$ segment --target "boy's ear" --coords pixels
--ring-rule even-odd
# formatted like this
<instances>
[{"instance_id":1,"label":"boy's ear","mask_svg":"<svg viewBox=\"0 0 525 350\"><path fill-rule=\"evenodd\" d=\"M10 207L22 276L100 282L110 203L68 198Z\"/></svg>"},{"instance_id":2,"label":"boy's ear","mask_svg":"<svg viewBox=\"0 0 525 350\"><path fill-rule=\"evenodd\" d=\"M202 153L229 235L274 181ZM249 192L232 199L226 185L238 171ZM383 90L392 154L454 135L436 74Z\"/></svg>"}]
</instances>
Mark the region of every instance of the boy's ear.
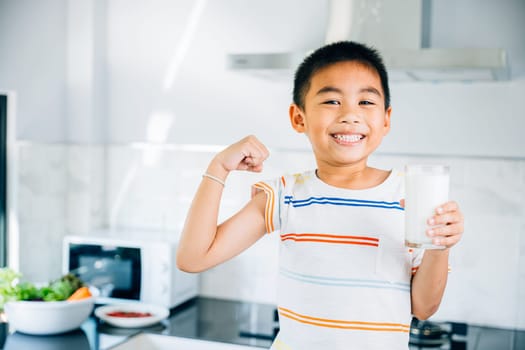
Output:
<instances>
[{"instance_id":1,"label":"boy's ear","mask_svg":"<svg viewBox=\"0 0 525 350\"><path fill-rule=\"evenodd\" d=\"M389 107L385 112L384 131L384 135L387 135L390 130L391 124L391 117L392 107Z\"/></svg>"},{"instance_id":2,"label":"boy's ear","mask_svg":"<svg viewBox=\"0 0 525 350\"><path fill-rule=\"evenodd\" d=\"M303 112L299 106L294 103L290 105L289 110L289 115L291 124L295 131L299 133L304 133L305 129L305 121Z\"/></svg>"}]
</instances>

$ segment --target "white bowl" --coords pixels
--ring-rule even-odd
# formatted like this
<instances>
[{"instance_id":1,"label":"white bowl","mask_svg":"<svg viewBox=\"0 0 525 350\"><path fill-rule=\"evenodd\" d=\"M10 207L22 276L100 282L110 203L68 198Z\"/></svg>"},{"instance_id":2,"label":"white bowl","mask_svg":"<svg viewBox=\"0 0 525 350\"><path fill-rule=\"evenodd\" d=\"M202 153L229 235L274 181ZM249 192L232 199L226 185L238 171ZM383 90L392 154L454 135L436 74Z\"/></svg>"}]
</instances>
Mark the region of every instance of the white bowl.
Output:
<instances>
[{"instance_id":1,"label":"white bowl","mask_svg":"<svg viewBox=\"0 0 525 350\"><path fill-rule=\"evenodd\" d=\"M36 335L49 335L67 332L78 328L89 316L93 310L95 298L91 297L76 301L14 301L6 303L4 307L9 325L19 332Z\"/></svg>"}]
</instances>

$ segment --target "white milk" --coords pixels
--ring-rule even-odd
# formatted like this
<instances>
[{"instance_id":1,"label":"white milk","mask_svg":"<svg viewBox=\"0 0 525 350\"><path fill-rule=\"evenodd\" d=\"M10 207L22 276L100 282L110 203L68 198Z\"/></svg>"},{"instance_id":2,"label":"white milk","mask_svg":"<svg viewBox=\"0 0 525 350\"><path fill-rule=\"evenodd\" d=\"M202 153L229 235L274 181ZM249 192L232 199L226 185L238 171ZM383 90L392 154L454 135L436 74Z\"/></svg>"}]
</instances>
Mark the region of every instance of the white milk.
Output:
<instances>
[{"instance_id":1,"label":"white milk","mask_svg":"<svg viewBox=\"0 0 525 350\"><path fill-rule=\"evenodd\" d=\"M405 167L405 237L406 245L412 247L420 247L430 249L440 249L445 247L436 246L432 245L432 238L426 235L427 225L427 220L434 215L436 207L448 201L449 187L449 170L447 166L435 165L410 165Z\"/></svg>"}]
</instances>

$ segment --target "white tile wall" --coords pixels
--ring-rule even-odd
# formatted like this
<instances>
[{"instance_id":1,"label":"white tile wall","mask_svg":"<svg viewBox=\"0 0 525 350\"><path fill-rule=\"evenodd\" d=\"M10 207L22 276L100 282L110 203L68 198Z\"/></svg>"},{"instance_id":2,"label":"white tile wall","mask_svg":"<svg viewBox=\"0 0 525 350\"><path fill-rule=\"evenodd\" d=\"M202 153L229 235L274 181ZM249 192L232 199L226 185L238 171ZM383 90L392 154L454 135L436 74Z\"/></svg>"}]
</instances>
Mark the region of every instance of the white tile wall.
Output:
<instances>
[{"instance_id":1,"label":"white tile wall","mask_svg":"<svg viewBox=\"0 0 525 350\"><path fill-rule=\"evenodd\" d=\"M108 226L115 228L138 228L161 230L180 230L194 193L200 180L202 170L210 160L211 154L197 152L192 154L174 150L168 151L156 148L139 148L119 146L109 146L108 151L106 197L108 216Z\"/></svg>"},{"instance_id":2,"label":"white tile wall","mask_svg":"<svg viewBox=\"0 0 525 350\"><path fill-rule=\"evenodd\" d=\"M20 238L20 269L28 279L40 282L45 282L59 275L60 271L61 247L61 238L64 234L66 229L65 225L66 211L65 201L66 193L66 174L64 166L66 155L63 147L52 145L42 145L38 147L31 145L21 144L18 151L19 158L18 173L18 206Z\"/></svg>"},{"instance_id":3,"label":"white tile wall","mask_svg":"<svg viewBox=\"0 0 525 350\"><path fill-rule=\"evenodd\" d=\"M101 146L87 146L72 145L65 147L66 157L64 166L66 171L66 224L67 222L66 232L77 234L86 234L90 232L93 227L100 227L104 225L106 216L105 197L105 148Z\"/></svg>"},{"instance_id":4,"label":"white tile wall","mask_svg":"<svg viewBox=\"0 0 525 350\"><path fill-rule=\"evenodd\" d=\"M62 239L66 234L86 234L93 228L103 225L105 215L103 198L104 188L104 147L24 143L17 144L18 150L18 213L20 229L20 270L28 280L44 282L61 277Z\"/></svg>"},{"instance_id":5,"label":"white tile wall","mask_svg":"<svg viewBox=\"0 0 525 350\"><path fill-rule=\"evenodd\" d=\"M132 146L117 146L97 147L62 145L20 144L19 173L19 210L21 226L22 271L30 278L46 279L57 276L60 269L60 238L67 233L83 234L102 226L179 232L202 174L214 154L210 152L184 150L176 147ZM416 162L446 163L451 166L451 199L458 200L465 215L465 233L463 239L451 252L452 271L442 306L434 318L455 320L511 328L517 327L525 329L525 159L507 159L435 157L418 157L382 154L371 157L370 165L386 168L401 168L404 164ZM272 303L275 299L275 291L278 242L277 237L267 236L239 256L201 275L201 295ZM262 174L234 173L228 178L219 219L227 218L240 208L249 198L251 184L261 179L274 178L282 173L299 171L316 166L309 152L272 150ZM48 246L50 250L41 250L42 245Z\"/></svg>"}]
</instances>

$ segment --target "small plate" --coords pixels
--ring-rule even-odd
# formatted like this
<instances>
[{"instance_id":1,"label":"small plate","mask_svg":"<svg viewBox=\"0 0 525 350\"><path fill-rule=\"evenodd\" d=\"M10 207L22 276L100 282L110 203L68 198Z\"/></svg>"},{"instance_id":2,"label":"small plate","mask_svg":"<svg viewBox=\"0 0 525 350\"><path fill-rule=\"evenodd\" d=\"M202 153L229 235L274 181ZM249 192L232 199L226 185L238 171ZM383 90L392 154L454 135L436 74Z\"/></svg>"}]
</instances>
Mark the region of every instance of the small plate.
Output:
<instances>
[{"instance_id":1,"label":"small plate","mask_svg":"<svg viewBox=\"0 0 525 350\"><path fill-rule=\"evenodd\" d=\"M146 327L157 323L169 316L169 310L165 307L151 304L139 303L123 303L121 304L107 305L96 308L95 315L102 320L113 326L125 328L137 328ZM152 316L138 317L123 317L109 316L108 313L117 312L115 311L129 312L150 313Z\"/></svg>"}]
</instances>

